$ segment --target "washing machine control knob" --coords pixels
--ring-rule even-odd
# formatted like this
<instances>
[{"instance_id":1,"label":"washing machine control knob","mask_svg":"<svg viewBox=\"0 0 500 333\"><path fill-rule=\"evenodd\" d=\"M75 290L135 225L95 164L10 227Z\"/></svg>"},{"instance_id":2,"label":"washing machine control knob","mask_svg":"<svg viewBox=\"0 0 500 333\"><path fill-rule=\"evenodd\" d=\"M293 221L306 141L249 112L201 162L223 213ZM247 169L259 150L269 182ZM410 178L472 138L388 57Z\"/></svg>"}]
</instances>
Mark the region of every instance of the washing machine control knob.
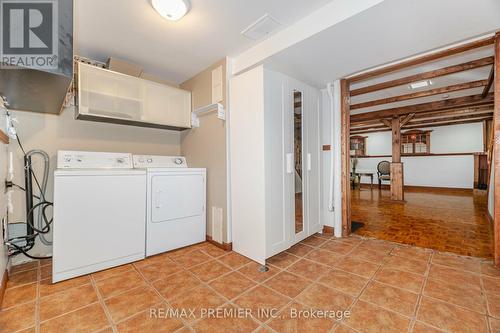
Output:
<instances>
[{"instance_id":1,"label":"washing machine control knob","mask_svg":"<svg viewBox=\"0 0 500 333\"><path fill-rule=\"evenodd\" d=\"M176 165L181 165L183 164L183 160L180 158L176 158L174 162L175 162Z\"/></svg>"}]
</instances>

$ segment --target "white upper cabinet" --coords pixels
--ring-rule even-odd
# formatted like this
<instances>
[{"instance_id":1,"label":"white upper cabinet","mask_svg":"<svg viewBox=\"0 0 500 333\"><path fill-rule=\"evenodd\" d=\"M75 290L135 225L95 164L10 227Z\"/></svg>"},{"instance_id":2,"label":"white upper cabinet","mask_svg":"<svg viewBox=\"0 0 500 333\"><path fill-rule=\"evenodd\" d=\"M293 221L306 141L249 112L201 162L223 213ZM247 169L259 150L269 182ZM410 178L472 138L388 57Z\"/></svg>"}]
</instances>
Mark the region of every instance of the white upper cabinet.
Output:
<instances>
[{"instance_id":1,"label":"white upper cabinet","mask_svg":"<svg viewBox=\"0 0 500 333\"><path fill-rule=\"evenodd\" d=\"M182 130L191 127L191 93L185 90L134 77L85 64L78 63L78 99L77 118L81 119L134 125L139 126Z\"/></svg>"},{"instance_id":2,"label":"white upper cabinet","mask_svg":"<svg viewBox=\"0 0 500 333\"><path fill-rule=\"evenodd\" d=\"M147 122L159 124L165 124L171 126L182 128L191 127L191 93L187 91L173 87L164 85L154 82L148 81L144 81L144 99L143 120Z\"/></svg>"}]
</instances>

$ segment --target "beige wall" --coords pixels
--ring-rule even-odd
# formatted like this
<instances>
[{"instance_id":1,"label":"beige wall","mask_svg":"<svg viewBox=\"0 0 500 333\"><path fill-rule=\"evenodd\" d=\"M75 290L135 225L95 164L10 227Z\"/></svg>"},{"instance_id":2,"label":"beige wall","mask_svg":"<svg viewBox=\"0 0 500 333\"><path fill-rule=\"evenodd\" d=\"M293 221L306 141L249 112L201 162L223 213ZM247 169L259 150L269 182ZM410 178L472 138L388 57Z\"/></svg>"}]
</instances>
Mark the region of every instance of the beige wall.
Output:
<instances>
[{"instance_id":1,"label":"beige wall","mask_svg":"<svg viewBox=\"0 0 500 333\"><path fill-rule=\"evenodd\" d=\"M207 169L207 234L211 236L212 216L212 207L218 207L223 209L223 241L227 243L227 180L226 147L226 125L224 121L218 119L216 112L200 117L200 127L182 132L181 137L181 153L186 156L188 162L191 167L203 167ZM212 103L212 70L220 66L223 68L223 100L222 104L226 107L226 60L222 59L194 77L179 86L192 92L192 101L193 109L208 105Z\"/></svg>"},{"instance_id":2,"label":"beige wall","mask_svg":"<svg viewBox=\"0 0 500 333\"><path fill-rule=\"evenodd\" d=\"M16 126L23 145L26 151L34 149L42 149L50 155L50 176L48 184L48 199L52 201L53 171L56 166L56 156L58 150L74 150L116 152L125 152L139 154L174 155L180 154L180 132L165 130L104 123L74 120L74 108L64 109L60 116L27 112L13 112L13 116L20 121ZM11 140L10 148L15 154L15 182L20 185L24 184L22 166L22 154L16 142ZM24 194L20 191L15 192L15 211L10 221L19 221L24 220ZM51 252L50 248L43 246L38 242L32 253L42 254ZM41 166L41 161L35 156L33 165L37 168Z\"/></svg>"}]
</instances>

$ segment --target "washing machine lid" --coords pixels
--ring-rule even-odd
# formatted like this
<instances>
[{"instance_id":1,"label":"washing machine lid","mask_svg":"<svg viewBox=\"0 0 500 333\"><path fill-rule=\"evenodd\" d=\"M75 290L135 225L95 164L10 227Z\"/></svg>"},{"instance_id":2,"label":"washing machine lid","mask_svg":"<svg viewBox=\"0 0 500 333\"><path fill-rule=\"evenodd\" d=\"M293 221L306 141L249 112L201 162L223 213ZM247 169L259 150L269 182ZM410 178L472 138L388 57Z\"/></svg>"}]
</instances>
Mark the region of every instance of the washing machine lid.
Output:
<instances>
[{"instance_id":1,"label":"washing machine lid","mask_svg":"<svg viewBox=\"0 0 500 333\"><path fill-rule=\"evenodd\" d=\"M129 176L146 175L146 170L136 169L85 169L56 169L54 173L54 177L64 177L68 176L73 177L78 176L76 177L85 176Z\"/></svg>"},{"instance_id":2,"label":"washing machine lid","mask_svg":"<svg viewBox=\"0 0 500 333\"><path fill-rule=\"evenodd\" d=\"M181 156L170 156L148 155L133 155L133 164L134 168L188 168L187 162L185 157Z\"/></svg>"}]
</instances>

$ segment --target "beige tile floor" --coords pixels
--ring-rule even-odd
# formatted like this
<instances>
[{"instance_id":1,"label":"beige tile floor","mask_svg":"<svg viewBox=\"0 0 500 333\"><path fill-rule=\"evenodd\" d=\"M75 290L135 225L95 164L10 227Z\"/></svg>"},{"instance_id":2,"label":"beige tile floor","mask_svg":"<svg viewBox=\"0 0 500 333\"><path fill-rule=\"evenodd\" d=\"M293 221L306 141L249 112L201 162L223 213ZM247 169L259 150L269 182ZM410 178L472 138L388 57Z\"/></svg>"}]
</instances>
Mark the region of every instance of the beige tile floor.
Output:
<instances>
[{"instance_id":1,"label":"beige tile floor","mask_svg":"<svg viewBox=\"0 0 500 333\"><path fill-rule=\"evenodd\" d=\"M500 272L488 261L370 239L355 237L339 240L320 235L316 235L269 260L269 271L265 273L258 272L259 265L233 252L225 252L207 243L152 257L142 261L56 284L50 284L51 267L50 261L35 262L14 267L0 314L0 332L254 332L500 332ZM305 318L312 310L339 310L344 319L327 318ZM195 316L167 316L168 309L194 309ZM218 309L219 318L202 313L203 309ZM300 319L290 317L302 310ZM269 312L258 312L257 309L277 309ZM253 316L235 316L250 311ZM154 313L159 314L162 318L155 318Z\"/></svg>"}]
</instances>

